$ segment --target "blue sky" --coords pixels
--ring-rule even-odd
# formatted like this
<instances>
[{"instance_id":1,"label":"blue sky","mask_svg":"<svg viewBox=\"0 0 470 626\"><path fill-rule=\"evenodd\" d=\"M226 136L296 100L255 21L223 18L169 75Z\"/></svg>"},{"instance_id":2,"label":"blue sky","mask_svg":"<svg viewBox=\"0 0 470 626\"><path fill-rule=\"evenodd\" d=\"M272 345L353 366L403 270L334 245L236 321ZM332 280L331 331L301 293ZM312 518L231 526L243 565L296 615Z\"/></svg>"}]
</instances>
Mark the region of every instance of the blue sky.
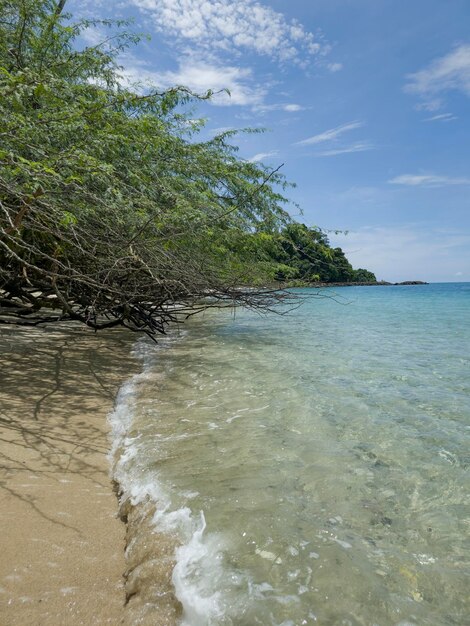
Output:
<instances>
[{"instance_id":1,"label":"blue sky","mask_svg":"<svg viewBox=\"0 0 470 626\"><path fill-rule=\"evenodd\" d=\"M162 87L183 84L198 92L227 87L232 95L219 94L212 103L200 105L194 115L207 118L207 135L226 128L265 127L267 133L237 137L241 158L260 160L273 168L283 164L282 172L298 186L288 194L303 208L302 222L348 233L330 236L331 243L341 246L355 267L366 267L384 280L470 281L470 4L469 0L158 0L69 0L67 7L74 15L113 18L135 18L135 29L152 37L122 57L126 81L140 80ZM86 44L94 44L105 38L100 29L90 29L85 35Z\"/></svg>"}]
</instances>

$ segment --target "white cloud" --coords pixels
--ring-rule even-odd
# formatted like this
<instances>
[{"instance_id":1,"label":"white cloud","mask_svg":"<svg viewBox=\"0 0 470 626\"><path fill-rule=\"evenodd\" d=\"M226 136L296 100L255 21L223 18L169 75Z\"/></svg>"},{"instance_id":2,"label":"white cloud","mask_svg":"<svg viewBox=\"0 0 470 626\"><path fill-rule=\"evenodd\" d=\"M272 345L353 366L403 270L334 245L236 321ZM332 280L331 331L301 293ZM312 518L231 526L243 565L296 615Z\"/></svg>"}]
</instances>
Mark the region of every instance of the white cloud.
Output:
<instances>
[{"instance_id":1,"label":"white cloud","mask_svg":"<svg viewBox=\"0 0 470 626\"><path fill-rule=\"evenodd\" d=\"M426 175L420 175L405 174L396 177L388 181L390 184L410 186L440 187L458 185L470 185L470 178L462 177L454 177L435 175L430 174Z\"/></svg>"},{"instance_id":2,"label":"white cloud","mask_svg":"<svg viewBox=\"0 0 470 626\"><path fill-rule=\"evenodd\" d=\"M300 141L295 145L313 145L321 143L335 140L343 134L349 131L362 127L364 124L358 121L355 121L348 123L326 131L306 139Z\"/></svg>"},{"instance_id":3,"label":"white cloud","mask_svg":"<svg viewBox=\"0 0 470 626\"><path fill-rule=\"evenodd\" d=\"M311 32L307 31L297 20L287 20L284 15L255 0L131 0L134 5L150 15L157 30L191 46L195 50L220 50L234 54L241 51L250 51L281 62L304 63L306 58L317 55L324 47Z\"/></svg>"},{"instance_id":4,"label":"white cloud","mask_svg":"<svg viewBox=\"0 0 470 626\"><path fill-rule=\"evenodd\" d=\"M280 153L276 150L264 153L259 153L248 159L249 162L254 163L260 162L268 158L274 157L278 155Z\"/></svg>"},{"instance_id":5,"label":"white cloud","mask_svg":"<svg viewBox=\"0 0 470 626\"><path fill-rule=\"evenodd\" d=\"M249 106L258 113L274 111L283 111L289 113L296 113L306 109L297 103L288 103L266 104L264 101L270 86L267 82L262 86L256 83L251 69L234 66L199 61L191 57L180 59L178 70L158 72L151 69L150 63L142 60L129 53L121 57L120 61L123 68L120 72L123 85L144 91L150 88L165 89L176 86L184 86L201 96L209 90L216 92L211 99L211 103L220 106L228 106L232 105Z\"/></svg>"},{"instance_id":6,"label":"white cloud","mask_svg":"<svg viewBox=\"0 0 470 626\"><path fill-rule=\"evenodd\" d=\"M350 231L346 234L332 234L328 237L333 246L341 246L355 268L362 267L373 271L379 279L397 282L406 280L451 281L458 277L470 277L470 233L438 230L433 231L426 230L424 226L419 224L391 228L379 227L368 227L355 231Z\"/></svg>"},{"instance_id":7,"label":"white cloud","mask_svg":"<svg viewBox=\"0 0 470 626\"><path fill-rule=\"evenodd\" d=\"M456 48L448 54L435 60L428 67L407 76L408 81L404 91L419 95L424 101L423 108L431 111L439 109L443 104L442 93L453 90L462 92L470 98L470 44L463 44Z\"/></svg>"},{"instance_id":8,"label":"white cloud","mask_svg":"<svg viewBox=\"0 0 470 626\"><path fill-rule=\"evenodd\" d=\"M102 30L94 26L90 26L83 30L80 35L82 39L83 39L87 46L92 46L92 47L96 46L100 44L106 40L107 36Z\"/></svg>"},{"instance_id":9,"label":"white cloud","mask_svg":"<svg viewBox=\"0 0 470 626\"><path fill-rule=\"evenodd\" d=\"M327 69L333 73L335 73L343 69L343 64L341 63L336 63L331 63L327 64Z\"/></svg>"},{"instance_id":10,"label":"white cloud","mask_svg":"<svg viewBox=\"0 0 470 626\"><path fill-rule=\"evenodd\" d=\"M458 119L456 116L451 113L445 113L441 114L435 115L425 119L425 120L422 121L441 121L446 122Z\"/></svg>"},{"instance_id":11,"label":"white cloud","mask_svg":"<svg viewBox=\"0 0 470 626\"><path fill-rule=\"evenodd\" d=\"M322 156L327 157L350 153L354 153L367 151L375 149L374 145L369 142L357 142L350 145L341 147L334 149L323 151L318 153L317 156Z\"/></svg>"},{"instance_id":12,"label":"white cloud","mask_svg":"<svg viewBox=\"0 0 470 626\"><path fill-rule=\"evenodd\" d=\"M284 105L281 105L283 110L287 112L298 112L304 110L304 107L300 106L302 105L294 104L288 104Z\"/></svg>"},{"instance_id":13,"label":"white cloud","mask_svg":"<svg viewBox=\"0 0 470 626\"><path fill-rule=\"evenodd\" d=\"M208 129L208 132L212 135L217 135L222 134L228 132L237 131L238 129L232 126L228 126L224 127L219 127L211 129Z\"/></svg>"},{"instance_id":14,"label":"white cloud","mask_svg":"<svg viewBox=\"0 0 470 626\"><path fill-rule=\"evenodd\" d=\"M145 88L153 87L164 89L176 86L184 86L198 94L203 94L209 90L222 92L214 95L211 101L214 105L227 106L231 105L252 106L262 105L267 89L253 84L251 69L199 62L189 59L181 61L177 71L156 72L148 69L147 65L134 59L124 59L123 63L125 67L121 72L124 84L130 86L137 82ZM230 95L223 91L225 89L230 90Z\"/></svg>"},{"instance_id":15,"label":"white cloud","mask_svg":"<svg viewBox=\"0 0 470 626\"><path fill-rule=\"evenodd\" d=\"M298 104L292 103L279 103L275 104L263 104L256 107L257 112L263 113L273 111L282 111L286 112L291 113L299 112L305 110L305 107Z\"/></svg>"}]
</instances>

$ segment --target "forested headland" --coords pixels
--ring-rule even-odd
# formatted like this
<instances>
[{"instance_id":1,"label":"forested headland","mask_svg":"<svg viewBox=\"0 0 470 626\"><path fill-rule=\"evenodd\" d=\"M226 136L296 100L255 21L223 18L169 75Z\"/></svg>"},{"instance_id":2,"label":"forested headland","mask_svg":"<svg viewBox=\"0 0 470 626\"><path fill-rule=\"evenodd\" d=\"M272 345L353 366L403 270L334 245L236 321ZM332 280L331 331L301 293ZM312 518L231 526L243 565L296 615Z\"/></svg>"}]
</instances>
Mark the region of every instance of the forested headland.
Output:
<instances>
[{"instance_id":1,"label":"forested headland","mask_svg":"<svg viewBox=\"0 0 470 626\"><path fill-rule=\"evenodd\" d=\"M153 335L163 331L170 321L209 306L247 306L266 311L290 296L285 287L320 282L374 282L376 277L365 269L354 270L340 248L331 248L326 232L295 222L289 215L288 183L280 170L241 159L237 154L235 131L223 132L206 141L200 138L205 121L194 119L187 107L213 94L194 94L181 85L165 91L139 89L122 81L119 59L123 51L140 40L124 23L98 22L110 29L110 37L100 45L79 47L79 34L97 23L84 20L76 22L65 11L65 0L0 0L0 321L4 323L42 323L59 319L78 320L96 329L120 325Z\"/></svg>"}]
</instances>

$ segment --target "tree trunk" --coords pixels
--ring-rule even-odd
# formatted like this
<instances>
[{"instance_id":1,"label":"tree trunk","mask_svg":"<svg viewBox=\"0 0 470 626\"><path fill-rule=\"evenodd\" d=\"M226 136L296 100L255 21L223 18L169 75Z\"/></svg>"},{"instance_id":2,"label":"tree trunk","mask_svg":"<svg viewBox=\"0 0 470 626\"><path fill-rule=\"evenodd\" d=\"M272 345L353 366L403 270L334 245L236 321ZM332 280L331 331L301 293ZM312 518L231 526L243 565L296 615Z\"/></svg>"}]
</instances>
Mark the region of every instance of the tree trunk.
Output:
<instances>
[{"instance_id":1,"label":"tree trunk","mask_svg":"<svg viewBox=\"0 0 470 626\"><path fill-rule=\"evenodd\" d=\"M63 10L67 0L59 0L55 11L55 15L56 17L60 15L61 14Z\"/></svg>"}]
</instances>

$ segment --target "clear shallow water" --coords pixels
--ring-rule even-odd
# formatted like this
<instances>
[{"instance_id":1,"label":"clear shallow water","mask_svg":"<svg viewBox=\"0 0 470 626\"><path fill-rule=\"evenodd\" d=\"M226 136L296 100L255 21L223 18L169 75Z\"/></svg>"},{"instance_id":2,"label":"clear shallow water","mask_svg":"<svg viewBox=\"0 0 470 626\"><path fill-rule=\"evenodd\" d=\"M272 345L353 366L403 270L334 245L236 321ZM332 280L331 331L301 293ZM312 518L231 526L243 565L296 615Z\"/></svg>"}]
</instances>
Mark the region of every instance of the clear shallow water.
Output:
<instances>
[{"instance_id":1,"label":"clear shallow water","mask_svg":"<svg viewBox=\"0 0 470 626\"><path fill-rule=\"evenodd\" d=\"M194 322L182 333L162 342L159 348L140 342L145 371L125 388L113 420L116 438L125 452L115 473L134 503L151 498L158 505L154 526L179 538L173 582L184 607L183 623L189 626L230 625L296 626L301 624L350 625L462 625L468 618L469 495L468 490L470 403L470 283L408 287L345 288L324 292L330 298L310 299L290 315L262 317L246 312L211 314Z\"/></svg>"}]
</instances>

